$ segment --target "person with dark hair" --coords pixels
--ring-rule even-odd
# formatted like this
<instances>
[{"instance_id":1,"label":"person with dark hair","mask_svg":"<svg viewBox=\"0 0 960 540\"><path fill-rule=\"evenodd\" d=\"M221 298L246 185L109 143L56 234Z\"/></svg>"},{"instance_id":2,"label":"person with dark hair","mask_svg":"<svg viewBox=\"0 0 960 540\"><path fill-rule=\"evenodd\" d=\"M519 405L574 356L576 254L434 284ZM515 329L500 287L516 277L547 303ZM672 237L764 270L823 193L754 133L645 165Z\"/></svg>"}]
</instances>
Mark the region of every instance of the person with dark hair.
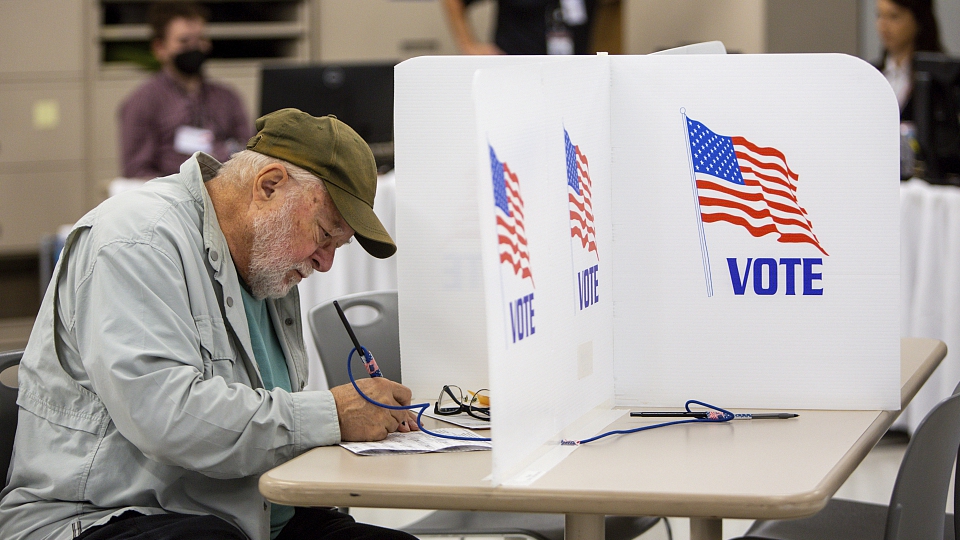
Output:
<instances>
[{"instance_id":1,"label":"person with dark hair","mask_svg":"<svg viewBox=\"0 0 960 540\"><path fill-rule=\"evenodd\" d=\"M148 179L178 172L182 162L195 152L202 151L222 161L242 148L242 143L252 135L252 127L241 99L235 91L226 85L215 83L203 76L202 67L211 50L211 42L206 36L206 24L210 14L204 6L190 3L160 2L151 6L148 17L152 31L151 49L161 66L160 71L131 94L121 106L119 113L120 127L121 173L123 177Z\"/></svg>"},{"instance_id":2,"label":"person with dark hair","mask_svg":"<svg viewBox=\"0 0 960 540\"><path fill-rule=\"evenodd\" d=\"M597 0L498 0L495 39L493 44L477 40L470 29L466 17L466 7L476 0L443 0L449 26L459 49L465 54L501 54L524 55L567 54L589 54L591 25Z\"/></svg>"},{"instance_id":3,"label":"person with dark hair","mask_svg":"<svg viewBox=\"0 0 960 540\"><path fill-rule=\"evenodd\" d=\"M877 0L877 29L883 45L883 53L878 67L893 87L900 107L902 121L913 121L913 108L911 99L913 74L912 63L914 53L920 51L930 51L939 52L943 50L940 42L938 25L933 12L932 0Z\"/></svg>"}]
</instances>

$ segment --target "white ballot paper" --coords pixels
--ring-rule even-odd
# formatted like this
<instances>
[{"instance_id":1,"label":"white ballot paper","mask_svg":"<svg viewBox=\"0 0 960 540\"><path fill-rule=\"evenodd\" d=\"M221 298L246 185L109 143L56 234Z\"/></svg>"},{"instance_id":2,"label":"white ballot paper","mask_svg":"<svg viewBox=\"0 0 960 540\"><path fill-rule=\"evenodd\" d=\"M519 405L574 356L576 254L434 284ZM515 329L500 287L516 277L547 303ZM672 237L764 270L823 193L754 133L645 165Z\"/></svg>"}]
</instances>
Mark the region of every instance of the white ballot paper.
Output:
<instances>
[{"instance_id":1,"label":"white ballot paper","mask_svg":"<svg viewBox=\"0 0 960 540\"><path fill-rule=\"evenodd\" d=\"M343 442L339 445L356 454L361 455L410 454L436 452L455 452L489 450L493 447L490 441L469 441L448 439L432 436L421 431L404 433L390 433L385 440L372 442ZM480 437L470 430L459 428L438 428L431 431L445 435L464 437Z\"/></svg>"}]
</instances>

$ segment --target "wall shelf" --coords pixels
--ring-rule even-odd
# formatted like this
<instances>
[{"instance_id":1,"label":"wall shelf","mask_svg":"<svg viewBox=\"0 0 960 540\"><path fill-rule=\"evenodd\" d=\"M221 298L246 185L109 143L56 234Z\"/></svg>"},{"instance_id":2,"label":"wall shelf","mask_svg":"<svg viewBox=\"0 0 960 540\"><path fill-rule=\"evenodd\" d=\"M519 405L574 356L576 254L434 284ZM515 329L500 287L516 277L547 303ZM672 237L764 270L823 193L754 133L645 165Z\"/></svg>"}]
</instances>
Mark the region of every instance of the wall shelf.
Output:
<instances>
[{"instance_id":1,"label":"wall shelf","mask_svg":"<svg viewBox=\"0 0 960 540\"><path fill-rule=\"evenodd\" d=\"M298 21L292 22L242 23L209 23L207 35L213 40L224 39L266 39L273 38L282 39L301 38L306 36L308 29L306 25ZM150 27L146 24L132 24L128 25L112 25L100 27L100 42L125 41L149 41L151 34Z\"/></svg>"},{"instance_id":2,"label":"wall shelf","mask_svg":"<svg viewBox=\"0 0 960 540\"><path fill-rule=\"evenodd\" d=\"M200 3L209 9L208 36L213 43L211 59L281 59L303 61L309 59L310 21L308 0L214 0ZM149 3L144 0L98 0L99 13L96 34L100 53L98 57L101 66L117 63L129 62L155 68L150 49L151 29L148 23Z\"/></svg>"}]
</instances>

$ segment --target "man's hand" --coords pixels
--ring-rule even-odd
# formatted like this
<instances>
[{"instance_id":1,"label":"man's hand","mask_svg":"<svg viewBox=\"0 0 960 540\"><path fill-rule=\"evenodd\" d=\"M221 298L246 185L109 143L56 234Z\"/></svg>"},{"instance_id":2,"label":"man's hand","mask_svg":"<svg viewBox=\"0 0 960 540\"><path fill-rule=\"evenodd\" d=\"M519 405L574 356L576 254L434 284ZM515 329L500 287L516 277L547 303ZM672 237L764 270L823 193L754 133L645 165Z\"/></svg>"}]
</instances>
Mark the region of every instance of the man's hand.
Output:
<instances>
[{"instance_id":1,"label":"man's hand","mask_svg":"<svg viewBox=\"0 0 960 540\"><path fill-rule=\"evenodd\" d=\"M417 430L416 415L408 410L391 410L376 406L368 402L356 392L352 384L346 384L330 389L337 406L342 441L372 441L383 440L389 433L397 431L406 432ZM410 404L411 392L408 388L397 383L381 377L356 380L357 384L366 395L375 401L393 406Z\"/></svg>"}]
</instances>

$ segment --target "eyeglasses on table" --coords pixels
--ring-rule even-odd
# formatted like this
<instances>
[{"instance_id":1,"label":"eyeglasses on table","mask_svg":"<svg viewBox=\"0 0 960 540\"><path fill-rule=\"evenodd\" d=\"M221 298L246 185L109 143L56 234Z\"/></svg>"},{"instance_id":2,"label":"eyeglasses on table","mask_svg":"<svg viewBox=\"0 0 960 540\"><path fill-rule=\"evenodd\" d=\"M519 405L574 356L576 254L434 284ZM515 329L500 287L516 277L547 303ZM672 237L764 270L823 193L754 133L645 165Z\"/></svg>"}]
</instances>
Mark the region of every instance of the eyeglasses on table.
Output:
<instances>
[{"instance_id":1,"label":"eyeglasses on table","mask_svg":"<svg viewBox=\"0 0 960 540\"><path fill-rule=\"evenodd\" d=\"M481 389L476 392L470 392L464 393L457 385L444 385L434 407L434 413L438 415L449 416L465 413L472 417L482 420L490 421L489 389Z\"/></svg>"}]
</instances>

